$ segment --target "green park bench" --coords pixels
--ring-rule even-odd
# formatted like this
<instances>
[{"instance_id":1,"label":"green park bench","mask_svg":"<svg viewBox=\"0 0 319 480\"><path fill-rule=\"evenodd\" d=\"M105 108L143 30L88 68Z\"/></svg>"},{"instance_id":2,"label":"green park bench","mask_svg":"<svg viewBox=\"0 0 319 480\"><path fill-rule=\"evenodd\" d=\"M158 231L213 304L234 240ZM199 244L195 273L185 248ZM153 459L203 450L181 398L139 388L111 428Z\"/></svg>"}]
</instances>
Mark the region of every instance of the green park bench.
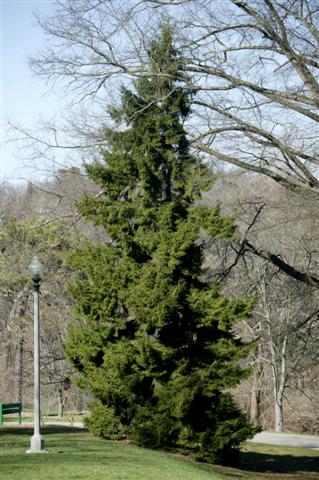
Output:
<instances>
[{"instance_id":1,"label":"green park bench","mask_svg":"<svg viewBox=\"0 0 319 480\"><path fill-rule=\"evenodd\" d=\"M9 414L18 414L19 416L19 423L21 426L22 421L21 417L22 409L22 404L20 403L2 404L0 401L0 425L3 425L3 416Z\"/></svg>"}]
</instances>

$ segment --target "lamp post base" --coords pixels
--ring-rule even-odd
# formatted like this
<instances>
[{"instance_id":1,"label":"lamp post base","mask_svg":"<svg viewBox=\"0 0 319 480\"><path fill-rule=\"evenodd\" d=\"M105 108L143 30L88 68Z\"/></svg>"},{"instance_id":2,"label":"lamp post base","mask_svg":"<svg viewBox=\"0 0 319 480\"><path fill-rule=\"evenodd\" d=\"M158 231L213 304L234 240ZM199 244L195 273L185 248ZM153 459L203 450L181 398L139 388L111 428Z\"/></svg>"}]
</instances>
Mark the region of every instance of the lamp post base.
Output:
<instances>
[{"instance_id":1,"label":"lamp post base","mask_svg":"<svg viewBox=\"0 0 319 480\"><path fill-rule=\"evenodd\" d=\"M31 439L31 448L27 450L27 453L47 453L47 449L44 446L44 439L42 435L33 435Z\"/></svg>"}]
</instances>

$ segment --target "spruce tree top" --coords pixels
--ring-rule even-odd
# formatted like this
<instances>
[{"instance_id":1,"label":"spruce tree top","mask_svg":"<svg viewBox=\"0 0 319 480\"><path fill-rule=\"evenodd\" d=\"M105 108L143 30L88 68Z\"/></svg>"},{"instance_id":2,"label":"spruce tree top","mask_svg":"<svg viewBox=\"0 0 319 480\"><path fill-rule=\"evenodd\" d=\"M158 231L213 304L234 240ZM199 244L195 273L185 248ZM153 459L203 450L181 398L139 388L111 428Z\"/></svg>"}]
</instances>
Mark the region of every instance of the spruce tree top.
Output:
<instances>
[{"instance_id":1,"label":"spruce tree top","mask_svg":"<svg viewBox=\"0 0 319 480\"><path fill-rule=\"evenodd\" d=\"M82 213L96 222L104 225L111 236L118 241L134 236L138 227L144 229L154 225L155 210L166 204L170 204L171 212L176 211L177 216L184 215L186 210L198 196L203 182L203 177L209 178L208 171L199 159L195 159L190 153L189 144L183 124L190 112L191 91L183 85L188 79L183 71L183 60L174 47L170 27L165 25L160 34L151 44L148 54L149 58L149 73L134 83L135 92L123 87L121 107L109 111L117 126L116 130L106 129L108 147L103 153L105 163L88 165L87 171L92 180L102 186L105 195L102 201L90 199L86 199L81 208ZM97 212L103 210L103 222Z\"/></svg>"}]
</instances>

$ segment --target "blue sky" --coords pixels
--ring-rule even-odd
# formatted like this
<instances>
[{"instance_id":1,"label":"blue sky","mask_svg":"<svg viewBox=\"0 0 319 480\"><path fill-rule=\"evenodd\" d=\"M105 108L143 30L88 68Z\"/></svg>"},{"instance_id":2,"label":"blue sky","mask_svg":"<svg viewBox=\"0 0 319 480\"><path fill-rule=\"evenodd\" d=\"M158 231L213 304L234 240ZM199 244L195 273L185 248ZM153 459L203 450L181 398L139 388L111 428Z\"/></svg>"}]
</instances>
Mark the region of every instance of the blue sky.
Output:
<instances>
[{"instance_id":1,"label":"blue sky","mask_svg":"<svg viewBox=\"0 0 319 480\"><path fill-rule=\"evenodd\" d=\"M18 151L16 144L8 141L11 135L7 128L7 121L10 120L14 123L31 127L35 125L40 118L52 117L59 109L59 102L52 92L48 92L48 88L43 80L36 77L29 69L26 63L26 58L43 47L46 40L40 29L37 25L33 13L49 13L53 7L53 2L49 0L0 0L1 24L1 101L0 105L1 123L1 180L13 182L20 181L24 178L34 178L34 173L28 167L22 151Z\"/></svg>"}]
</instances>

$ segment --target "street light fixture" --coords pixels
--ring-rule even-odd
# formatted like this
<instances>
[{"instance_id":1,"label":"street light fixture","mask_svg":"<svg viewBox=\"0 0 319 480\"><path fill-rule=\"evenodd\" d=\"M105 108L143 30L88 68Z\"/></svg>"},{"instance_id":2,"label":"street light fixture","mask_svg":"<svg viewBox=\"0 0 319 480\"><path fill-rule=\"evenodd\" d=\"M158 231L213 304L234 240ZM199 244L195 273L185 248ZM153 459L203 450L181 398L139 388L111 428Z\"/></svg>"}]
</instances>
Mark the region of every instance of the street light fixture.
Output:
<instances>
[{"instance_id":1,"label":"street light fixture","mask_svg":"<svg viewBox=\"0 0 319 480\"><path fill-rule=\"evenodd\" d=\"M34 256L28 268L33 283L34 295L34 433L31 439L31 447L26 453L42 453L47 451L44 446L44 439L40 432L40 297L40 288L41 276L43 269L42 265L37 256Z\"/></svg>"}]
</instances>

